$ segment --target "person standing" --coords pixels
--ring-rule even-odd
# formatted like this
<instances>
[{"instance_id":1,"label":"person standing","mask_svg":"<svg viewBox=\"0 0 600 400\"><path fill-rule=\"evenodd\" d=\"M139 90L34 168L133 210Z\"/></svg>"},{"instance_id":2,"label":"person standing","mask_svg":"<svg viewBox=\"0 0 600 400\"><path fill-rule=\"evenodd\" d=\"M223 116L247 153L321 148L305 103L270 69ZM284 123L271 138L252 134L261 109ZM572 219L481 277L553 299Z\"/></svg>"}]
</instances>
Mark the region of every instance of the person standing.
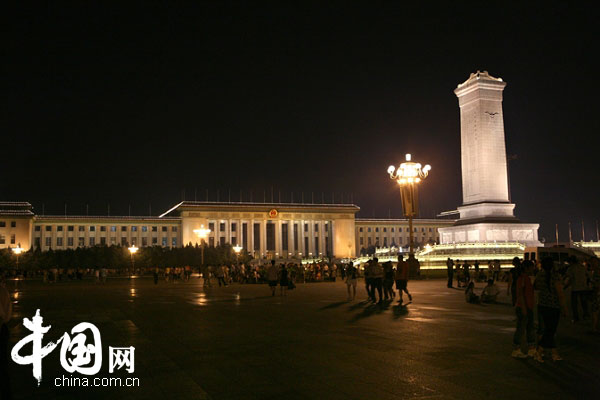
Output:
<instances>
[{"instance_id":1,"label":"person standing","mask_svg":"<svg viewBox=\"0 0 600 400\"><path fill-rule=\"evenodd\" d=\"M571 297L572 319L573 323L574 323L579 321L579 299L581 302L584 319L588 318L587 296L588 286L587 284L588 278L585 266L578 261L576 257L572 256L569 259L569 267L567 271L567 275L569 279L569 283L571 287Z\"/></svg>"},{"instance_id":2,"label":"person standing","mask_svg":"<svg viewBox=\"0 0 600 400\"><path fill-rule=\"evenodd\" d=\"M279 270L275 264L275 260L271 260L271 264L267 270L266 272L266 276L268 283L269 286L272 292L272 296L275 296L276 287L278 283L279 279Z\"/></svg>"},{"instance_id":3,"label":"person standing","mask_svg":"<svg viewBox=\"0 0 600 400\"><path fill-rule=\"evenodd\" d=\"M448 257L446 262L448 279L447 283L447 287L450 288L454 287L453 286L452 284L453 282L453 268L454 264L451 258Z\"/></svg>"},{"instance_id":4,"label":"person standing","mask_svg":"<svg viewBox=\"0 0 600 400\"><path fill-rule=\"evenodd\" d=\"M507 295L511 294L511 297L513 308L516 304L516 299L517 295L516 291L517 279L521 274L522 270L521 261L518 257L514 257L512 261L513 268L509 272L509 277L507 285Z\"/></svg>"},{"instance_id":5,"label":"person standing","mask_svg":"<svg viewBox=\"0 0 600 400\"><path fill-rule=\"evenodd\" d=\"M479 275L480 273L480 265L478 260L475 260L474 265L474 269L475 273L473 281L478 282L480 277Z\"/></svg>"},{"instance_id":6,"label":"person standing","mask_svg":"<svg viewBox=\"0 0 600 400\"><path fill-rule=\"evenodd\" d=\"M521 358L532 357L536 359L540 357L535 348L534 315L534 290L529 275L533 273L533 264L529 259L523 262L516 283L516 298L515 311L517 319L515 333L513 337L513 342L514 348L511 356L517 358ZM523 336L526 336L528 348L526 355L522 350L522 342Z\"/></svg>"},{"instance_id":7,"label":"person standing","mask_svg":"<svg viewBox=\"0 0 600 400\"><path fill-rule=\"evenodd\" d=\"M159 272L158 267L155 267L153 274L154 283L155 285L158 284L159 276Z\"/></svg>"},{"instance_id":8,"label":"person standing","mask_svg":"<svg viewBox=\"0 0 600 400\"><path fill-rule=\"evenodd\" d=\"M365 286L368 296L368 300L375 302L375 298L373 296L373 278L372 274L373 264L373 260L369 260L365 266L364 268L364 272Z\"/></svg>"},{"instance_id":9,"label":"person standing","mask_svg":"<svg viewBox=\"0 0 600 400\"><path fill-rule=\"evenodd\" d=\"M383 264L383 269L384 271L383 288L385 300L392 300L395 296L395 292L393 288L394 282L394 272L392 263L389 261Z\"/></svg>"},{"instance_id":10,"label":"person standing","mask_svg":"<svg viewBox=\"0 0 600 400\"><path fill-rule=\"evenodd\" d=\"M543 320L543 327L542 336L538 346L538 352L539 356L535 359L542 363L545 350L551 349L552 360L557 361L562 360L556 348L555 337L562 309L563 316L567 316L567 309L564 301L563 286L560 276L554 268L554 263L552 259L548 257L542 260L542 269L536 276L534 283L534 288L539 291L538 300L538 312L541 316Z\"/></svg>"},{"instance_id":11,"label":"person standing","mask_svg":"<svg viewBox=\"0 0 600 400\"><path fill-rule=\"evenodd\" d=\"M398 302L403 305L403 291L408 295L409 301L412 301L412 296L409 292L407 288L407 284L409 275L409 266L407 262L403 260L403 256L399 254L395 277L396 281L396 288L399 292L399 298Z\"/></svg>"},{"instance_id":12,"label":"person standing","mask_svg":"<svg viewBox=\"0 0 600 400\"><path fill-rule=\"evenodd\" d=\"M377 257L373 257L372 270L373 283L372 288L372 297L375 302L375 288L377 291L379 300L378 300L377 304L382 304L383 300L382 292L383 280L383 269L381 265L378 261Z\"/></svg>"},{"instance_id":13,"label":"person standing","mask_svg":"<svg viewBox=\"0 0 600 400\"><path fill-rule=\"evenodd\" d=\"M501 270L501 265L500 261L496 259L493 263L493 278L494 282L498 280Z\"/></svg>"},{"instance_id":14,"label":"person standing","mask_svg":"<svg viewBox=\"0 0 600 400\"><path fill-rule=\"evenodd\" d=\"M289 283L288 275L288 271L285 266L284 264L281 264L279 273L280 295L283 296L287 296L287 290Z\"/></svg>"},{"instance_id":15,"label":"person standing","mask_svg":"<svg viewBox=\"0 0 600 400\"><path fill-rule=\"evenodd\" d=\"M356 295L357 275L357 268L353 266L352 260L351 260L346 269L345 274L345 281L347 286L348 296L348 301L353 301Z\"/></svg>"},{"instance_id":16,"label":"person standing","mask_svg":"<svg viewBox=\"0 0 600 400\"><path fill-rule=\"evenodd\" d=\"M468 261L466 260L464 260L464 262L462 266L463 270L463 274L465 282L465 284L467 287L471 279L470 276L470 265Z\"/></svg>"},{"instance_id":17,"label":"person standing","mask_svg":"<svg viewBox=\"0 0 600 400\"><path fill-rule=\"evenodd\" d=\"M8 346L9 338L9 333L8 324L12 317L12 304L10 295L5 285L5 279L4 275L0 273L0 399L8 399L12 398L10 389L9 368L9 350Z\"/></svg>"},{"instance_id":18,"label":"person standing","mask_svg":"<svg viewBox=\"0 0 600 400\"><path fill-rule=\"evenodd\" d=\"M219 288L222 284L225 288L227 285L225 278L226 273L225 272L225 266L222 264L218 266L216 270L216 274L218 281Z\"/></svg>"}]
</instances>

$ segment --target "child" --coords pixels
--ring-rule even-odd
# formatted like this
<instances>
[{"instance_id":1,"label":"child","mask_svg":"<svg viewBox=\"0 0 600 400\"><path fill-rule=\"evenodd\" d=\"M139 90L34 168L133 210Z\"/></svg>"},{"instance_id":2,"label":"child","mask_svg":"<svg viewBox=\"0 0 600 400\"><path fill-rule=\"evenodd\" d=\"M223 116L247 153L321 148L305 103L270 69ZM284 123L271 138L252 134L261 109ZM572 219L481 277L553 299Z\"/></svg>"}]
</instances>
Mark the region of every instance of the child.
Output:
<instances>
[{"instance_id":1,"label":"child","mask_svg":"<svg viewBox=\"0 0 600 400\"><path fill-rule=\"evenodd\" d=\"M467 287L465 291L465 298L468 303L477 304L481 303L480 302L479 296L477 296L474 292L474 283L470 282Z\"/></svg>"}]
</instances>

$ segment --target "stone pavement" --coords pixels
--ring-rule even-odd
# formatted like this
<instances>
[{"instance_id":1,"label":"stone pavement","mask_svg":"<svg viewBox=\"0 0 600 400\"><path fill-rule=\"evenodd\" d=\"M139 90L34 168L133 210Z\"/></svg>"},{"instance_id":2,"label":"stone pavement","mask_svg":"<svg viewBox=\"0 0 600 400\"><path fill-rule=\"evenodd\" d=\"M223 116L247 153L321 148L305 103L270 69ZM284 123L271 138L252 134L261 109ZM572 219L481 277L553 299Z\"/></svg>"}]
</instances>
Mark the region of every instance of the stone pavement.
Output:
<instances>
[{"instance_id":1,"label":"stone pavement","mask_svg":"<svg viewBox=\"0 0 600 400\"><path fill-rule=\"evenodd\" d=\"M561 319L558 338L564 361L539 364L530 359L517 360L510 357L514 318L506 296L499 300L507 304L473 305L465 303L462 291L446 288L444 280L408 282L415 301L403 308L394 303L382 307L366 303L363 283L359 281L357 301L346 302L345 286L342 282L301 284L286 297L271 297L267 285L233 285L223 288L203 289L200 278L184 283L167 284L163 280L156 286L148 279L111 279L103 286L87 281L45 285L31 280L20 284L11 329L11 346L30 333L22 324L22 317L32 317L38 307L46 325L52 326L43 341L55 340L79 322L91 322L100 329L105 359L99 377L138 377L139 387L100 388L54 387L55 377L74 376L61 369L58 348L43 360L43 381L38 389L30 366L19 366L10 361L13 393L16 399L52 398L206 399L364 399L433 398L437 399L526 398L597 398L600 394L600 337L589 332L589 325L573 325ZM108 346L135 346L135 373L131 373L108 374Z\"/></svg>"}]
</instances>

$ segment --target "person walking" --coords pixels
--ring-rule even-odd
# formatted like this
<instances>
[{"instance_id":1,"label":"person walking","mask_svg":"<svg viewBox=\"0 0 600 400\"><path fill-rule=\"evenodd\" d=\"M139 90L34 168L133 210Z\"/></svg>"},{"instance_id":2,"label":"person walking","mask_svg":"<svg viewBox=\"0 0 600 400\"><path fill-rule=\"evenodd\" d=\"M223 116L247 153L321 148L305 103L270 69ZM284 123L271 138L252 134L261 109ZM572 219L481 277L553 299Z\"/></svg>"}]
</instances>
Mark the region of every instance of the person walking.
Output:
<instances>
[{"instance_id":1,"label":"person walking","mask_svg":"<svg viewBox=\"0 0 600 400\"><path fill-rule=\"evenodd\" d=\"M154 283L155 285L158 284L159 276L159 272L158 267L155 267L153 274Z\"/></svg>"},{"instance_id":2,"label":"person walking","mask_svg":"<svg viewBox=\"0 0 600 400\"><path fill-rule=\"evenodd\" d=\"M266 275L267 281L272 293L272 296L275 296L276 287L278 283L279 279L279 270L275 264L275 260L271 260L271 264L268 268L266 272Z\"/></svg>"},{"instance_id":3,"label":"person walking","mask_svg":"<svg viewBox=\"0 0 600 400\"><path fill-rule=\"evenodd\" d=\"M10 295L5 285L5 276L0 272L0 399L11 399L12 397L10 388L9 369L9 333L8 324L12 317L12 304Z\"/></svg>"},{"instance_id":4,"label":"person walking","mask_svg":"<svg viewBox=\"0 0 600 400\"><path fill-rule=\"evenodd\" d=\"M516 292L516 286L518 277L520 276L522 271L521 261L518 257L514 257L512 261L513 268L509 271L507 287L507 295L511 294L512 305L515 306L516 302L517 293Z\"/></svg>"},{"instance_id":5,"label":"person walking","mask_svg":"<svg viewBox=\"0 0 600 400\"><path fill-rule=\"evenodd\" d=\"M281 264L279 273L280 295L283 296L287 296L287 289L289 284L288 271L285 266L284 264Z\"/></svg>"},{"instance_id":6,"label":"person walking","mask_svg":"<svg viewBox=\"0 0 600 400\"><path fill-rule=\"evenodd\" d=\"M516 298L515 311L517 319L516 322L516 329L513 338L514 349L511 355L516 358L521 358L532 357L536 359L540 358L535 346L534 317L534 290L529 275L533 274L533 264L530 260L526 260L522 264L519 275L516 281ZM527 353L522 352L522 340L525 335L528 347Z\"/></svg>"},{"instance_id":7,"label":"person walking","mask_svg":"<svg viewBox=\"0 0 600 400\"><path fill-rule=\"evenodd\" d=\"M347 286L348 296L348 301L353 301L356 295L357 277L357 268L353 264L351 260L346 268L345 275L345 282Z\"/></svg>"},{"instance_id":8,"label":"person walking","mask_svg":"<svg viewBox=\"0 0 600 400\"><path fill-rule=\"evenodd\" d=\"M451 258L448 257L446 262L448 279L447 283L447 287L450 288L454 287L453 286L452 284L453 282L453 268L454 264Z\"/></svg>"},{"instance_id":9,"label":"person walking","mask_svg":"<svg viewBox=\"0 0 600 400\"><path fill-rule=\"evenodd\" d=\"M409 292L407 288L407 284L409 275L409 267L407 262L403 260L403 256L399 254L395 277L396 283L396 288L399 292L399 298L398 303L403 304L403 292L406 292L410 301L412 302L412 296Z\"/></svg>"},{"instance_id":10,"label":"person walking","mask_svg":"<svg viewBox=\"0 0 600 400\"><path fill-rule=\"evenodd\" d=\"M543 328L541 340L539 341L538 350L539 357L535 358L538 362L543 362L544 353L547 348L551 350L552 360L557 361L562 360L556 348L555 337L562 309L563 316L567 316L567 310L564 300L563 285L559 274L554 268L554 263L551 258L547 257L542 260L542 269L536 276L534 283L534 288L539 291L538 300L538 311L543 320Z\"/></svg>"}]
</instances>

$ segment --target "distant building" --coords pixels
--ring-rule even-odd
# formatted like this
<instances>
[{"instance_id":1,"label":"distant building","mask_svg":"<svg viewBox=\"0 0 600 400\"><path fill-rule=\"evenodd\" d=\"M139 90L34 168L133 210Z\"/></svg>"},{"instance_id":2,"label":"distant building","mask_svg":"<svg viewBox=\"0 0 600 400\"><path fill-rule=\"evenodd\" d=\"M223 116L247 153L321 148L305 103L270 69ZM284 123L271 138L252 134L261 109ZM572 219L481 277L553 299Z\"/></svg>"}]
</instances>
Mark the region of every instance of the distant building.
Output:
<instances>
[{"instance_id":1,"label":"distant building","mask_svg":"<svg viewBox=\"0 0 600 400\"><path fill-rule=\"evenodd\" d=\"M395 246L404 247L408 244L408 221L401 219L358 219L354 216L361 208L352 204L237 203L183 201L159 216L52 216L34 214L32 204L25 202L0 202L0 248L13 248L18 245L27 250L33 247L46 251L50 249L59 250L103 245L136 246L141 247L158 246L172 248L200 244L200 239L193 231L202 227L212 232L205 239L208 246L223 244L239 245L256 258L337 258L356 257L362 248ZM415 245L439 242L438 228L451 225L454 221L445 219L414 219Z\"/></svg>"}]
</instances>

